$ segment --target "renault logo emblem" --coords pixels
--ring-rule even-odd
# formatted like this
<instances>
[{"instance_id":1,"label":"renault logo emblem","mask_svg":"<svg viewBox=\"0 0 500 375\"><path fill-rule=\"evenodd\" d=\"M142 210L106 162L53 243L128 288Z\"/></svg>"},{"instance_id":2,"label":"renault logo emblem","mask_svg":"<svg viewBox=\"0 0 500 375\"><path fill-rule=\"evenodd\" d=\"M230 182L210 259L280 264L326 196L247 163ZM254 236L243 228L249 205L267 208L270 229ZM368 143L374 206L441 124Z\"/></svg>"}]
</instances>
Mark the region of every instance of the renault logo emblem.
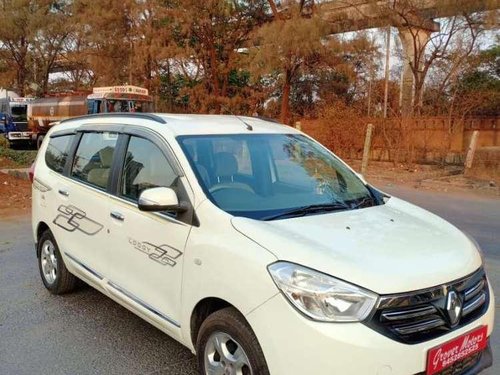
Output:
<instances>
[{"instance_id":1,"label":"renault logo emblem","mask_svg":"<svg viewBox=\"0 0 500 375\"><path fill-rule=\"evenodd\" d=\"M462 310L462 303L459 297L455 291L451 290L447 295L446 304L446 310L448 314L449 319L452 326L456 325L459 321L461 316Z\"/></svg>"}]
</instances>

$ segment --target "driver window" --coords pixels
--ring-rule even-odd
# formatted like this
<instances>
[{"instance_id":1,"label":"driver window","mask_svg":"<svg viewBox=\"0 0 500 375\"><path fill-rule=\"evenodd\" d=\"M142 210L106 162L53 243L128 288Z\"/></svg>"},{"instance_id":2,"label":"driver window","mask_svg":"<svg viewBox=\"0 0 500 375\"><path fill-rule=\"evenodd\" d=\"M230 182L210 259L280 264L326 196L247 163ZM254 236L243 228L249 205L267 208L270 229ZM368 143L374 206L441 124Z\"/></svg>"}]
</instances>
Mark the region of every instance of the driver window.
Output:
<instances>
[{"instance_id":1,"label":"driver window","mask_svg":"<svg viewBox=\"0 0 500 375\"><path fill-rule=\"evenodd\" d=\"M175 184L177 177L167 159L156 145L150 141L142 138L131 136L128 146L121 180L121 195L133 201L137 201L142 191L149 188L158 187L171 187Z\"/></svg>"}]
</instances>

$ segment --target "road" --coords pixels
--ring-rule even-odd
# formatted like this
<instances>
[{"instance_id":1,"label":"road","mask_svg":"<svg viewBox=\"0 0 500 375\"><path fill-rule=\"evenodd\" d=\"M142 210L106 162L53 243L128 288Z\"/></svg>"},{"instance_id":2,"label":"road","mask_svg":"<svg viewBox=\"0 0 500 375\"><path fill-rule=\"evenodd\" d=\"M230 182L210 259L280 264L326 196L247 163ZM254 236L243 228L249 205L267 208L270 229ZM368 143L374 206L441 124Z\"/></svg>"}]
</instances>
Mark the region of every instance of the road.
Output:
<instances>
[{"instance_id":1,"label":"road","mask_svg":"<svg viewBox=\"0 0 500 375\"><path fill-rule=\"evenodd\" d=\"M17 218L0 219L0 374L153 374L196 374L196 363L190 351L100 293L88 287L82 287L75 293L63 296L52 296L43 287L38 274L31 237L29 217L22 216ZM405 187L381 186L383 190L424 207L448 220L475 237L483 249L490 278L496 292L498 315L500 303L500 199L489 199L472 196L423 191ZM500 356L500 324L496 323L492 340L494 352ZM500 360L496 360L493 368L482 373L486 375L500 374Z\"/></svg>"}]
</instances>

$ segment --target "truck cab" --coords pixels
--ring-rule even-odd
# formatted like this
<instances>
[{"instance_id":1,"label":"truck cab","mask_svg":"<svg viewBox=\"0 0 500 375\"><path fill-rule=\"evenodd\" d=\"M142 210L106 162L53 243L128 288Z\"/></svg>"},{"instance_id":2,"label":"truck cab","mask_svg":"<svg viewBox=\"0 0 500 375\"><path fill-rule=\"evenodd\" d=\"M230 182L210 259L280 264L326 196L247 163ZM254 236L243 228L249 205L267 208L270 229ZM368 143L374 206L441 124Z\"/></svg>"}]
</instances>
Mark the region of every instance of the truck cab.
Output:
<instances>
[{"instance_id":1,"label":"truck cab","mask_svg":"<svg viewBox=\"0 0 500 375\"><path fill-rule=\"evenodd\" d=\"M17 97L9 97L2 100L0 104L1 115L0 116L1 122L3 126L3 132L10 146L28 142L31 140L31 133L28 129L27 112L28 104L35 99L31 98Z\"/></svg>"}]
</instances>

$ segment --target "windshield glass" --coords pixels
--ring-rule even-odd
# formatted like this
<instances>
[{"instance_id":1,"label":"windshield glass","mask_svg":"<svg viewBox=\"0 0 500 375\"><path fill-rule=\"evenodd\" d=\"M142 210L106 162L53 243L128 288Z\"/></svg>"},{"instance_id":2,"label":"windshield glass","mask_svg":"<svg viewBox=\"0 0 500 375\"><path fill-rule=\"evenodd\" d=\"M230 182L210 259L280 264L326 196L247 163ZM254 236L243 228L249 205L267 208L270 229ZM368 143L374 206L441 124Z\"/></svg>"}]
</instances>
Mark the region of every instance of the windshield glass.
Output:
<instances>
[{"instance_id":1,"label":"windshield glass","mask_svg":"<svg viewBox=\"0 0 500 375\"><path fill-rule=\"evenodd\" d=\"M200 184L209 198L221 209L236 216L242 216L258 219L266 219L302 207L325 205L334 205L341 209L357 208L363 206L376 204L369 189L356 175L339 160L319 144L302 135L278 134L238 134L236 135L203 135L178 137L179 142L191 164Z\"/></svg>"},{"instance_id":2,"label":"windshield glass","mask_svg":"<svg viewBox=\"0 0 500 375\"><path fill-rule=\"evenodd\" d=\"M15 121L26 121L27 118L26 114L27 110L27 106L23 105L25 106L12 106L11 109L12 117L13 117Z\"/></svg>"}]
</instances>

